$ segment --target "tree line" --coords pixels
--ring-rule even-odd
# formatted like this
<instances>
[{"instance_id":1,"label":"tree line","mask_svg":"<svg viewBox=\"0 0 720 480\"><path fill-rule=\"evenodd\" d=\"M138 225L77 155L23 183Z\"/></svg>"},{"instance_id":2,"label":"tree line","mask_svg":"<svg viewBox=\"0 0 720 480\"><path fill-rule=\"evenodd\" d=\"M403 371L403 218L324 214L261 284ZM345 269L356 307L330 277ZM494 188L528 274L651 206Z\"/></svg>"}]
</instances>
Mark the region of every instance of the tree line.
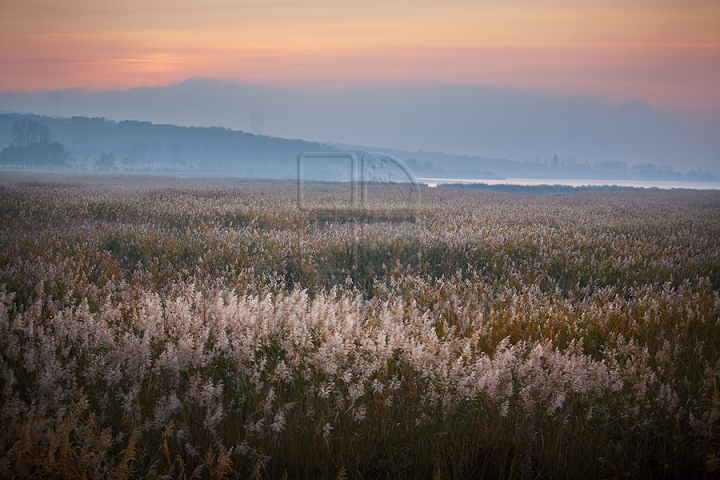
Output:
<instances>
[{"instance_id":1,"label":"tree line","mask_svg":"<svg viewBox=\"0 0 720 480\"><path fill-rule=\"evenodd\" d=\"M14 122L11 131L12 140L13 144L3 149L0 155L0 164L30 168L67 168L70 164L70 156L64 145L57 141L53 141L52 133L49 127L36 121L24 118Z\"/></svg>"}]
</instances>

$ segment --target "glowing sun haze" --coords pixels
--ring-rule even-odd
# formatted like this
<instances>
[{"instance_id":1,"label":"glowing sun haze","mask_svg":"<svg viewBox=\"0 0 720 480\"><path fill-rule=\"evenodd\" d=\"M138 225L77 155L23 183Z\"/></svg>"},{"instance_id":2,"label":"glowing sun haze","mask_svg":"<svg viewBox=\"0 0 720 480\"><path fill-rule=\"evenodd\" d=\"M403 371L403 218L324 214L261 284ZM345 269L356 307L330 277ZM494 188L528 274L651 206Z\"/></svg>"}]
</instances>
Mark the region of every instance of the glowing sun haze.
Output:
<instances>
[{"instance_id":1,"label":"glowing sun haze","mask_svg":"<svg viewBox=\"0 0 720 480\"><path fill-rule=\"evenodd\" d=\"M325 0L241 1L133 0L1 0L0 9L0 91L30 91L78 88L99 90L173 84L197 76L284 86L335 88L364 85L477 85L504 86L533 92L603 96L618 101L641 100L661 108L720 108L720 3L716 0L591 1L587 0L436 1L418 0L345 2Z\"/></svg>"}]
</instances>

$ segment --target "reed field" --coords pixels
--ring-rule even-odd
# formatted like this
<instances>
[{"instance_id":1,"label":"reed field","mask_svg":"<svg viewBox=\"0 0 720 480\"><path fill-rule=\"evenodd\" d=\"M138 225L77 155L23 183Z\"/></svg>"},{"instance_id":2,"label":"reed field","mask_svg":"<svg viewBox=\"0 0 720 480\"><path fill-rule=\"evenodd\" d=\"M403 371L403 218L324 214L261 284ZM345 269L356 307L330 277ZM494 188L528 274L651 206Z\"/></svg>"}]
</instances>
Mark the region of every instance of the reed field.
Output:
<instances>
[{"instance_id":1,"label":"reed field","mask_svg":"<svg viewBox=\"0 0 720 480\"><path fill-rule=\"evenodd\" d=\"M720 475L720 192L678 190L588 189L545 195L448 188L421 189L422 202L411 210L393 210L393 196L374 185L366 209L340 208L321 213L298 210L296 183L106 175L1 173L0 183L0 478L292 478L714 478ZM319 186L319 194L333 196L347 185Z\"/></svg>"}]
</instances>

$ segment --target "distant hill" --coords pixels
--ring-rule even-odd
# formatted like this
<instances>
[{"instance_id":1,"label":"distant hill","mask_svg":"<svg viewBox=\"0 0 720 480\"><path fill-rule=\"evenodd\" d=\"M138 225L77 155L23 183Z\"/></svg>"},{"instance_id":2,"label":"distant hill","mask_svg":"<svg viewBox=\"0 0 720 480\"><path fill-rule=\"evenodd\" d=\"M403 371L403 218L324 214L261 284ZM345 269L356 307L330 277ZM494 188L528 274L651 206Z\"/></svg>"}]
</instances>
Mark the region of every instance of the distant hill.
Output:
<instances>
[{"instance_id":1,"label":"distant hill","mask_svg":"<svg viewBox=\"0 0 720 480\"><path fill-rule=\"evenodd\" d=\"M54 140L67 147L75 169L93 169L96 164L120 170L230 174L250 177L273 178L293 178L297 172L296 160L299 153L310 151L336 151L335 147L325 144L257 135L218 127L182 127L171 125L159 125L148 122L130 121L115 122L101 118L76 117L64 118L16 114L0 114L0 149L12 145L11 130L14 122L24 118L36 121L49 127ZM111 153L115 164L106 163Z\"/></svg>"},{"instance_id":2,"label":"distant hill","mask_svg":"<svg viewBox=\"0 0 720 480\"><path fill-rule=\"evenodd\" d=\"M351 151L381 151L401 159L412 169L417 177L455 179L495 179L518 178L556 179L614 180L646 180L719 182L719 178L707 172L692 170L686 174L675 172L670 166L658 166L653 164L629 165L623 162L609 161L592 164L578 162L572 157L561 158L556 155L551 158L536 158L520 162L499 158L492 158L423 151L406 151L388 148L378 149L372 147L343 144L336 144L337 149Z\"/></svg>"},{"instance_id":3,"label":"distant hill","mask_svg":"<svg viewBox=\"0 0 720 480\"><path fill-rule=\"evenodd\" d=\"M11 113L0 114L0 150L12 144L11 132L14 122L25 118L49 127L53 141L63 144L68 154L67 168L82 170L93 169L215 175L229 175L253 178L282 179L295 178L297 174L297 156L304 152L327 152L350 151L357 153L359 158L364 151L380 151L393 155L406 163L417 177L432 178L480 179L526 178L569 179L719 181L716 177L706 172L692 171L686 174L674 172L671 167L648 164L629 166L625 163L611 160L594 164L578 163L573 157L536 159L520 162L497 158L489 158L420 151L416 152L374 147L322 143L265 136L219 127L185 127L128 120L117 122L100 118L74 117L62 118ZM334 180L339 178L338 174L327 169L316 179Z\"/></svg>"}]
</instances>

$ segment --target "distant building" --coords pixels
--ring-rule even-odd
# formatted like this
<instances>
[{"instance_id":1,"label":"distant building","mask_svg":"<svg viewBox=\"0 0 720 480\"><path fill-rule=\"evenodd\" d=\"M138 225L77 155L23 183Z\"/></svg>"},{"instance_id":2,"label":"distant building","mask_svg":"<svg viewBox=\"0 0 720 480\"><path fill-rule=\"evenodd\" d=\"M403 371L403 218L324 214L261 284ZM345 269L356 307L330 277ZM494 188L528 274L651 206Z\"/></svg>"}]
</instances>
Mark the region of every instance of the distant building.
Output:
<instances>
[{"instance_id":1,"label":"distant building","mask_svg":"<svg viewBox=\"0 0 720 480\"><path fill-rule=\"evenodd\" d=\"M250 117L250 132L255 134L262 135L264 130L264 115L262 110L258 111L252 111Z\"/></svg>"}]
</instances>

